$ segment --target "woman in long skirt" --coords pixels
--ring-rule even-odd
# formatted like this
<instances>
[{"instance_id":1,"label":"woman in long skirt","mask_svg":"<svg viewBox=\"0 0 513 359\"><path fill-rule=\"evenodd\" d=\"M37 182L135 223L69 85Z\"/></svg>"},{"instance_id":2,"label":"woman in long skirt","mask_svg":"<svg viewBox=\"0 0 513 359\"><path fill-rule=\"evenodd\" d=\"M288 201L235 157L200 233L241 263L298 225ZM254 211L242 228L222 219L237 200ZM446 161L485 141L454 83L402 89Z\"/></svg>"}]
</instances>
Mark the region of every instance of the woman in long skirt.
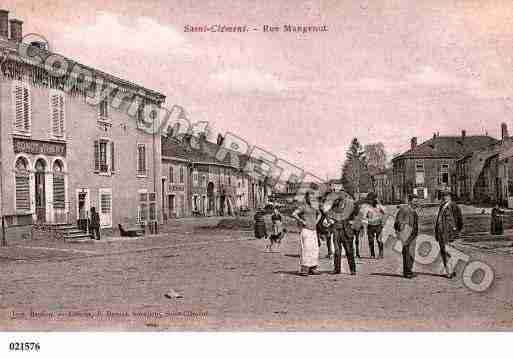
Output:
<instances>
[{"instance_id":1,"label":"woman in long skirt","mask_svg":"<svg viewBox=\"0 0 513 359\"><path fill-rule=\"evenodd\" d=\"M503 222L503 216L505 212L504 211L500 209L499 204L495 204L497 205L492 209L491 214L491 234L494 235L501 235L504 233Z\"/></svg>"},{"instance_id":2,"label":"woman in long skirt","mask_svg":"<svg viewBox=\"0 0 513 359\"><path fill-rule=\"evenodd\" d=\"M254 231L255 237L256 239L267 238L266 223L265 225L264 213L262 209L260 209L255 213L254 218Z\"/></svg>"},{"instance_id":3,"label":"woman in long skirt","mask_svg":"<svg viewBox=\"0 0 513 359\"><path fill-rule=\"evenodd\" d=\"M312 205L309 192L307 192L305 196L305 203L294 211L293 216L299 223L301 228L300 237L300 275L307 276L310 274L316 275L320 274L318 269L319 265L319 249L316 226L320 219L320 214L317 208Z\"/></svg>"}]
</instances>

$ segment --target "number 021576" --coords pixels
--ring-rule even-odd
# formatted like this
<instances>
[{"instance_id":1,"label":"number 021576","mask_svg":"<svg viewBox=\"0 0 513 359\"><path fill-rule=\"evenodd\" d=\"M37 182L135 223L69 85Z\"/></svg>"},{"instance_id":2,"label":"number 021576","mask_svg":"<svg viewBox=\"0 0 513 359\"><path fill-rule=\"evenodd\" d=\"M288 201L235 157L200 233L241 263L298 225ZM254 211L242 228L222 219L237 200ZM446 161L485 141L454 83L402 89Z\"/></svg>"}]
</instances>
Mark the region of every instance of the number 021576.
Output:
<instances>
[{"instance_id":1,"label":"number 021576","mask_svg":"<svg viewBox=\"0 0 513 359\"><path fill-rule=\"evenodd\" d=\"M12 351L39 351L40 349L40 344L37 342L13 342L9 343L9 350Z\"/></svg>"}]
</instances>

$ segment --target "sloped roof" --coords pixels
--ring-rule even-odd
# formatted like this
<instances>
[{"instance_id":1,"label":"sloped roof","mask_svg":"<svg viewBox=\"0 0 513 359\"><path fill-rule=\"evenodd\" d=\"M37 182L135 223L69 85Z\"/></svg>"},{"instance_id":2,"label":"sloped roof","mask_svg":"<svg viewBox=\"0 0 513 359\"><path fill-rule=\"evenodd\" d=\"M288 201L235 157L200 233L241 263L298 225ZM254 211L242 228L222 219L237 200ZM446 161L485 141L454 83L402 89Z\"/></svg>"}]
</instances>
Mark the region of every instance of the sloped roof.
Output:
<instances>
[{"instance_id":1,"label":"sloped roof","mask_svg":"<svg viewBox=\"0 0 513 359\"><path fill-rule=\"evenodd\" d=\"M121 87L130 88L136 90L142 91L142 95L150 98L159 103L164 102L166 98L166 96L157 91L149 89L135 83L86 65L70 59L54 52L32 46L30 51L35 52L32 56L38 55L44 60L40 62L42 63L35 66L44 69L44 61L48 56L57 55L65 60L69 65L71 67L77 64L83 69L87 70L100 77ZM19 43L0 37L0 51L5 53L6 59L11 59L18 62L34 66L35 65L27 58L25 58L20 54L19 47L24 47L28 49L29 45L23 43Z\"/></svg>"},{"instance_id":2,"label":"sloped roof","mask_svg":"<svg viewBox=\"0 0 513 359\"><path fill-rule=\"evenodd\" d=\"M480 150L497 143L497 140L489 136L481 135L476 136L465 136L464 138L461 136L437 136L416 146L413 150L411 149L394 158L393 160L408 158L458 158L475 151Z\"/></svg>"},{"instance_id":3,"label":"sloped roof","mask_svg":"<svg viewBox=\"0 0 513 359\"><path fill-rule=\"evenodd\" d=\"M217 160L215 156L217 149L217 145L207 141L203 141L199 144L203 150L198 149L191 146L186 139L175 139L177 138L163 136L161 143L161 153L163 157L173 157L197 163L204 163L221 165L233 167L228 156L222 161Z\"/></svg>"}]
</instances>

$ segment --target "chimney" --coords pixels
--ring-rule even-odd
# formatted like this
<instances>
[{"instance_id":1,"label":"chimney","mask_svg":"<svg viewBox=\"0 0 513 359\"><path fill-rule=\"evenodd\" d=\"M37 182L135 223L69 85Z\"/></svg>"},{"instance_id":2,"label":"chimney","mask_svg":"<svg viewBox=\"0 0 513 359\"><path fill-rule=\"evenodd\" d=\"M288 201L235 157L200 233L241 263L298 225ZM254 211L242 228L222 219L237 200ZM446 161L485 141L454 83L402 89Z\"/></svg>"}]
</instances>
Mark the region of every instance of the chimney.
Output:
<instances>
[{"instance_id":1,"label":"chimney","mask_svg":"<svg viewBox=\"0 0 513 359\"><path fill-rule=\"evenodd\" d=\"M9 24L8 17L9 11L2 9L0 9L0 36L5 37L7 40L9 36Z\"/></svg>"},{"instance_id":2,"label":"chimney","mask_svg":"<svg viewBox=\"0 0 513 359\"><path fill-rule=\"evenodd\" d=\"M436 131L434 134L433 132L433 139L436 139L437 135Z\"/></svg>"},{"instance_id":3,"label":"chimney","mask_svg":"<svg viewBox=\"0 0 513 359\"><path fill-rule=\"evenodd\" d=\"M412 137L411 140L411 149L414 150L417 146L417 137Z\"/></svg>"},{"instance_id":4,"label":"chimney","mask_svg":"<svg viewBox=\"0 0 513 359\"><path fill-rule=\"evenodd\" d=\"M507 126L507 124L506 123L502 123L501 126L501 140L503 140L503 141L509 137Z\"/></svg>"},{"instance_id":5,"label":"chimney","mask_svg":"<svg viewBox=\"0 0 513 359\"><path fill-rule=\"evenodd\" d=\"M465 138L466 136L466 130L462 130L461 133L462 142Z\"/></svg>"},{"instance_id":6,"label":"chimney","mask_svg":"<svg viewBox=\"0 0 513 359\"><path fill-rule=\"evenodd\" d=\"M221 146L224 139L224 137L220 134L218 134L217 141L217 145Z\"/></svg>"},{"instance_id":7,"label":"chimney","mask_svg":"<svg viewBox=\"0 0 513 359\"><path fill-rule=\"evenodd\" d=\"M23 22L20 20L16 19L13 19L9 20L10 24L10 28L11 40L15 41L16 42L21 42L23 37L22 30L22 26Z\"/></svg>"}]
</instances>

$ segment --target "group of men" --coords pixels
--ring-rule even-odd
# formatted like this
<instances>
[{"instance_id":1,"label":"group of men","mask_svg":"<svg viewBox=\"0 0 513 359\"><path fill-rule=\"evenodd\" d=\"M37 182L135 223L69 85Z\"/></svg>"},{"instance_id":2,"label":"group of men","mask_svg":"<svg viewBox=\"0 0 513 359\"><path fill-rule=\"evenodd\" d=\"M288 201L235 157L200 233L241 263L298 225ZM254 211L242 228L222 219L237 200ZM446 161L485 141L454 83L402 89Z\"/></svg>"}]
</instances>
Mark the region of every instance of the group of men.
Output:
<instances>
[{"instance_id":1,"label":"group of men","mask_svg":"<svg viewBox=\"0 0 513 359\"><path fill-rule=\"evenodd\" d=\"M383 241L380 236L387 217L384 208L377 202L377 196L373 193L369 194L365 202L367 206L365 211L361 211L361 203L356 202L349 196L341 196L336 198L330 203L321 201L321 205L314 205L311 193L307 191L304 204L293 212L293 216L301 226L300 239L300 274L304 276L320 274L319 269L319 244L318 235L326 239L328 247L328 255L331 259L330 239L334 243L333 274L340 274L342 270L342 247L344 250L351 276L356 274L356 265L355 256L360 258L359 249L359 237L364 221L367 225L367 233L371 258L375 258L374 243L377 242L379 251L378 258L383 258ZM413 266L415 259L415 240L419 232L418 202L415 195L409 195L407 203L399 206L394 223L396 234L402 243L403 273L405 278L414 278ZM437 212L435 226L435 236L440 248L440 255L448 278L452 278L455 274L448 266L449 254L445 246L454 240L459 234L463 227L461 210L453 200L450 192L444 192L444 199Z\"/></svg>"}]
</instances>

